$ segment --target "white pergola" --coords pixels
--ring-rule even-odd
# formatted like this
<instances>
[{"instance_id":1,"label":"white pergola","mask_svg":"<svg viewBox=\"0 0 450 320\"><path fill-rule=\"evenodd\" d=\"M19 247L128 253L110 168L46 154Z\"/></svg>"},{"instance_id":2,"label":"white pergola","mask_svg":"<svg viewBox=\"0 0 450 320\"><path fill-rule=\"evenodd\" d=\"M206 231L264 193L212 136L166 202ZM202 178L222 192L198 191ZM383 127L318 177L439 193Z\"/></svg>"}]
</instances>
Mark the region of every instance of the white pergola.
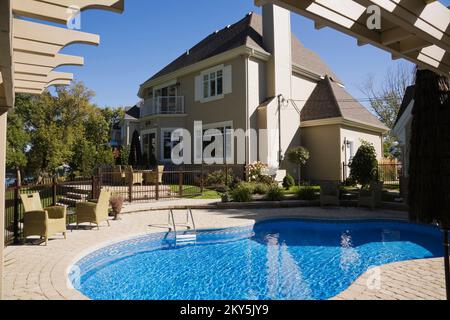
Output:
<instances>
[{"instance_id":1,"label":"white pergola","mask_svg":"<svg viewBox=\"0 0 450 320\"><path fill-rule=\"evenodd\" d=\"M391 53L393 59L404 58L416 64L421 68L430 70L448 76L450 72L450 10L440 2L435 0L255 0L256 5L260 6L270 2L314 20L316 29L330 27L356 38L358 45L370 44ZM368 8L374 4L381 15L381 29L368 29L367 20L373 13L368 13Z\"/></svg>"},{"instance_id":2,"label":"white pergola","mask_svg":"<svg viewBox=\"0 0 450 320\"><path fill-rule=\"evenodd\" d=\"M15 93L21 93L40 94L47 88L54 85L69 85L73 79L73 74L53 71L60 66L67 65L83 66L84 62L83 57L60 54L61 49L71 44L80 43L92 45L99 45L101 39L98 35L86 33L80 31L68 29L66 25L76 10L101 9L121 13L124 9L124 0L0 0L0 299L2 294L3 257L4 237L5 169L7 111L14 107ZM60 23L61 27L57 27L44 22Z\"/></svg>"}]
</instances>

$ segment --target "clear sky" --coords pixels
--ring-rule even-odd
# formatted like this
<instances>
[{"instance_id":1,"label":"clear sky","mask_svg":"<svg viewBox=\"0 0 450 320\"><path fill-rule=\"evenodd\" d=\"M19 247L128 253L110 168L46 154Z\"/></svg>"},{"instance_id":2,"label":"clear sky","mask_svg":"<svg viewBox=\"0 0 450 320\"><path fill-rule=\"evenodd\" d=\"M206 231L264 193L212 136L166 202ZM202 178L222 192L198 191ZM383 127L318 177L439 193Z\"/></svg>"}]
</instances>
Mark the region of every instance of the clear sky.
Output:
<instances>
[{"instance_id":1,"label":"clear sky","mask_svg":"<svg viewBox=\"0 0 450 320\"><path fill-rule=\"evenodd\" d=\"M60 67L61 71L74 72L75 78L82 81L97 94L94 100L99 106L133 106L138 100L137 93L140 84L167 64L215 30L223 28L238 21L251 11L261 12L260 8L254 7L253 0L195 0L191 1L181 0L126 0L126 7L123 15L97 10L89 10L82 13L82 31L96 33L101 36L101 43L99 47L83 45L73 45L64 49L63 53L85 56L85 65L81 67ZM399 61L392 61L389 54L371 46L357 47L355 39L328 28L316 30L312 21L293 13L292 20L293 31L306 46L318 53L335 72L345 84L349 92L356 98L364 98L357 86L363 83L369 74L373 74L376 80L381 81L387 69L394 66Z\"/></svg>"}]
</instances>

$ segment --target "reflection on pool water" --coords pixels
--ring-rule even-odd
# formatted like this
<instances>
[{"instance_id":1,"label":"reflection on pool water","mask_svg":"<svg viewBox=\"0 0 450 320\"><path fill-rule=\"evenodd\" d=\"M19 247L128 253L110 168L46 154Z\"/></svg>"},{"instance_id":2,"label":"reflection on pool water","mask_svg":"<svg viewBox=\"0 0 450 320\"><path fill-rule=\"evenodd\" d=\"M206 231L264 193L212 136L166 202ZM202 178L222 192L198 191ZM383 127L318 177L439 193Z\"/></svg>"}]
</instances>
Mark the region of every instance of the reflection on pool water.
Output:
<instances>
[{"instance_id":1,"label":"reflection on pool water","mask_svg":"<svg viewBox=\"0 0 450 320\"><path fill-rule=\"evenodd\" d=\"M81 272L81 278L77 279L72 275L72 280L83 294L92 299L178 300L182 299L191 300L222 299L241 300L328 299L340 293L371 267L398 261L441 256L441 234L437 228L394 221L361 221L357 222L317 221L280 219L261 222L252 227L248 227L199 232L196 245L174 247L173 234L155 234L129 240L96 251L77 262L73 267Z\"/></svg>"}]
</instances>

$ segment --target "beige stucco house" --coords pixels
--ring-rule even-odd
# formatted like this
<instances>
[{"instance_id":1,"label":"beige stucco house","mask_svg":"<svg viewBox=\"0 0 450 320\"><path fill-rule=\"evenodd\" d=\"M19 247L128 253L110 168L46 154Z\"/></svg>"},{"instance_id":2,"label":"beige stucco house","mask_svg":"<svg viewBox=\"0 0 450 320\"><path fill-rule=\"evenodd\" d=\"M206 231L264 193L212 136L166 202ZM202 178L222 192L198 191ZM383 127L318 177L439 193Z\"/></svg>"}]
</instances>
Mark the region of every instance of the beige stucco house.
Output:
<instances>
[{"instance_id":1,"label":"beige stucco house","mask_svg":"<svg viewBox=\"0 0 450 320\"><path fill-rule=\"evenodd\" d=\"M238 151L245 145L245 163L260 161L280 169L286 169L294 175L296 169L283 158L289 148L303 145L311 151L311 159L302 174L309 180L343 180L343 163L347 163L356 152L361 138L374 144L378 154L382 157L382 135L388 129L346 92L342 83L317 54L306 48L291 32L290 12L274 5L264 5L263 14L249 13L240 21L221 30L217 30L168 65L141 85L138 95L143 101L140 107L139 128L143 152L148 155L152 152L160 162L171 163L171 152L175 142L171 142L171 133L178 128L184 128L192 132L192 140L199 133L194 131L194 121L202 121L203 130L217 129L224 133L224 161L235 163ZM256 130L256 135L249 134L243 141L234 140L226 133L228 129Z\"/></svg>"}]
</instances>

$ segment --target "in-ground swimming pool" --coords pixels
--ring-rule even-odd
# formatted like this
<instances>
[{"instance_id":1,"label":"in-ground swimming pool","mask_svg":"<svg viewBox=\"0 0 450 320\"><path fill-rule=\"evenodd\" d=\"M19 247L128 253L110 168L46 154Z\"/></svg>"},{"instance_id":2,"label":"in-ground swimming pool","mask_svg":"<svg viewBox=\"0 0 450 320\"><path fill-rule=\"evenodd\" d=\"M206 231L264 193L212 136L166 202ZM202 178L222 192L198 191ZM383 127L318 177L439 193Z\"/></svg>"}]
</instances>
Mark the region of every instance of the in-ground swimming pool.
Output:
<instances>
[{"instance_id":1,"label":"in-ground swimming pool","mask_svg":"<svg viewBox=\"0 0 450 320\"><path fill-rule=\"evenodd\" d=\"M347 288L361 275L371 267L398 261L441 256L441 234L437 228L400 222L386 221L332 222L282 219L261 222L252 227L233 228L198 232L197 245L174 246L173 234L156 234L133 239L109 246L90 254L76 263L69 276L80 292L91 299L150 300L209 300L242 300L327 299L335 296Z\"/></svg>"}]
</instances>

